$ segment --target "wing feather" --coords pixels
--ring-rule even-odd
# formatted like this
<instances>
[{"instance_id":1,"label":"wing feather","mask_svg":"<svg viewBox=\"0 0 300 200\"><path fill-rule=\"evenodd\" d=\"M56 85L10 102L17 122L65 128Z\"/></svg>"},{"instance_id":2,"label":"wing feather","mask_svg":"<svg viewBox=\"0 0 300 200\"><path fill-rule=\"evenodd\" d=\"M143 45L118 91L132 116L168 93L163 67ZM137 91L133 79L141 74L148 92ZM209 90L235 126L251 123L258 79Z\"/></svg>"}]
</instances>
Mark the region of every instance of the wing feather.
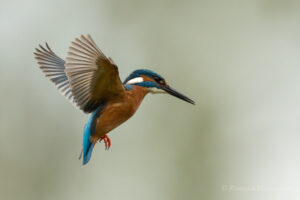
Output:
<instances>
[{"instance_id":1,"label":"wing feather","mask_svg":"<svg viewBox=\"0 0 300 200\"><path fill-rule=\"evenodd\" d=\"M67 76L69 80L70 86L75 103L85 112L91 112L100 104L108 100L113 96L118 95L125 91L125 90L119 77L117 66L109 59L104 55L93 40L90 35L78 37L71 43L65 65L66 69L65 70Z\"/></svg>"},{"instance_id":2,"label":"wing feather","mask_svg":"<svg viewBox=\"0 0 300 200\"><path fill-rule=\"evenodd\" d=\"M35 57L41 69L47 78L55 84L60 93L66 97L70 101L76 105L85 112L92 112L102 103L114 96L119 95L125 91L124 87L119 77L118 69L115 63L111 59L106 57L93 40L89 34L76 39L71 43L66 61L66 62L55 54L46 42L46 48L39 44L39 48L36 48Z\"/></svg>"},{"instance_id":3,"label":"wing feather","mask_svg":"<svg viewBox=\"0 0 300 200\"><path fill-rule=\"evenodd\" d=\"M70 102L74 103L74 101L71 90L69 81L67 76L65 72L65 61L56 55L51 49L47 43L46 44L46 48L39 44L39 48L36 48L35 57L42 71L49 80L54 83L61 94L67 98Z\"/></svg>"}]
</instances>

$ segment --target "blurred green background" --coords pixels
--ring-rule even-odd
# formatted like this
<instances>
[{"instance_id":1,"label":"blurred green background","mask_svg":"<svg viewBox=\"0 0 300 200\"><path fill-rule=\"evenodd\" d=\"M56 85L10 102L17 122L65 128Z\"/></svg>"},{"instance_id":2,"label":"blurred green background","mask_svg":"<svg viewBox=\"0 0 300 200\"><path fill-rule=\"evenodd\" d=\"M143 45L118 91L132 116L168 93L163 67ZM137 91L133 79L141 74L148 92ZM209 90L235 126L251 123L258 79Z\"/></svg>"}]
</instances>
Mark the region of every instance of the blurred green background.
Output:
<instances>
[{"instance_id":1,"label":"blurred green background","mask_svg":"<svg viewBox=\"0 0 300 200\"><path fill-rule=\"evenodd\" d=\"M300 2L288 0L205 1L143 0L116 1L112 0L86 1L57 0L47 1L36 0L18 1L0 0L0 139L0 200L46 200L61 199L65 200L98 199L188 200L209 199L216 200L265 199L300 199L300 89ZM56 91L55 87L43 75L33 57L34 48L46 41L59 56L65 58L70 43L74 38L87 33L91 34L95 41L107 56L111 56L118 65L122 80L136 68L149 68L163 75L170 85L196 101L196 107L166 95L148 95L133 118L110 133L112 148L105 152L103 143L96 145L91 162L83 167L78 159L80 153L83 128L88 116L76 109Z\"/></svg>"}]
</instances>

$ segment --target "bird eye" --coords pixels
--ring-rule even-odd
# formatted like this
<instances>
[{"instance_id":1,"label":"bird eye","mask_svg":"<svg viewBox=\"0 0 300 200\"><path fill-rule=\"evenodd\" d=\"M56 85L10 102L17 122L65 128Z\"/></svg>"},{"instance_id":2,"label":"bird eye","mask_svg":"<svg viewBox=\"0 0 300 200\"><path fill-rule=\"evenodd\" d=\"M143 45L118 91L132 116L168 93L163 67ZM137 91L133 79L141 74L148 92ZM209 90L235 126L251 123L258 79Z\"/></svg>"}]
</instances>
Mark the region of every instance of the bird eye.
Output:
<instances>
[{"instance_id":1,"label":"bird eye","mask_svg":"<svg viewBox=\"0 0 300 200\"><path fill-rule=\"evenodd\" d=\"M154 80L158 82L159 81L162 79L158 77L154 77Z\"/></svg>"},{"instance_id":2,"label":"bird eye","mask_svg":"<svg viewBox=\"0 0 300 200\"><path fill-rule=\"evenodd\" d=\"M154 80L159 83L162 84L164 84L164 80L162 78L158 77L154 77Z\"/></svg>"}]
</instances>

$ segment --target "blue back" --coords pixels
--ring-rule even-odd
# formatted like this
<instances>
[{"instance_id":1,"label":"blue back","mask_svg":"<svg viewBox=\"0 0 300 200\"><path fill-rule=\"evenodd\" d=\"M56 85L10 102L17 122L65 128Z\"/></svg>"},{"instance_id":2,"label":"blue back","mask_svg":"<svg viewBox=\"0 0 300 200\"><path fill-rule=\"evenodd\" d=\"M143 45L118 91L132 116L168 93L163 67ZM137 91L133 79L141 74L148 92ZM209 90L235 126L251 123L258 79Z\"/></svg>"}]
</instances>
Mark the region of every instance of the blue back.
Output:
<instances>
[{"instance_id":1,"label":"blue back","mask_svg":"<svg viewBox=\"0 0 300 200\"><path fill-rule=\"evenodd\" d=\"M96 128L96 122L97 118L101 115L101 111L102 111L105 105L103 104L104 105L100 105L91 115L88 121L85 126L84 130L83 141L83 148L82 152L83 156L82 164L84 165L88 163L91 157L94 144L90 141L90 137L95 134Z\"/></svg>"}]
</instances>

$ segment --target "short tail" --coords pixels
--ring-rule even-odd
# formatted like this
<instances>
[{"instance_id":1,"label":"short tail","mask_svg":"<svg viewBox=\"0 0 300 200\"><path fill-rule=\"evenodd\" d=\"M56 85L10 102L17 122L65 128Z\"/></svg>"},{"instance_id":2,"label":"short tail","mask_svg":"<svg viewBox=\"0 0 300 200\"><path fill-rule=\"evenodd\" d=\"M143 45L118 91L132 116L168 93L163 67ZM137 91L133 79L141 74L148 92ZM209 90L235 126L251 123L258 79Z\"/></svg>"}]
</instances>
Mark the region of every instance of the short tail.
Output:
<instances>
[{"instance_id":1,"label":"short tail","mask_svg":"<svg viewBox=\"0 0 300 200\"><path fill-rule=\"evenodd\" d=\"M79 158L80 160L82 156L83 157L82 162L83 165L87 164L89 161L91 157L94 146L94 143L91 142L90 139L91 136L89 128L86 126L84 131L83 142L83 148L80 156Z\"/></svg>"},{"instance_id":2,"label":"short tail","mask_svg":"<svg viewBox=\"0 0 300 200\"><path fill-rule=\"evenodd\" d=\"M81 153L83 154L83 157L82 164L84 165L88 163L91 157L94 146L94 144L92 143L90 143L86 151Z\"/></svg>"},{"instance_id":3,"label":"short tail","mask_svg":"<svg viewBox=\"0 0 300 200\"><path fill-rule=\"evenodd\" d=\"M99 117L104 106L104 104L102 105L100 105L91 115L84 129L83 140L83 147L82 152L79 158L83 157L82 164L84 165L88 163L91 157L94 146L97 141L98 140L93 140L91 137L94 135L96 127L96 119Z\"/></svg>"}]
</instances>

